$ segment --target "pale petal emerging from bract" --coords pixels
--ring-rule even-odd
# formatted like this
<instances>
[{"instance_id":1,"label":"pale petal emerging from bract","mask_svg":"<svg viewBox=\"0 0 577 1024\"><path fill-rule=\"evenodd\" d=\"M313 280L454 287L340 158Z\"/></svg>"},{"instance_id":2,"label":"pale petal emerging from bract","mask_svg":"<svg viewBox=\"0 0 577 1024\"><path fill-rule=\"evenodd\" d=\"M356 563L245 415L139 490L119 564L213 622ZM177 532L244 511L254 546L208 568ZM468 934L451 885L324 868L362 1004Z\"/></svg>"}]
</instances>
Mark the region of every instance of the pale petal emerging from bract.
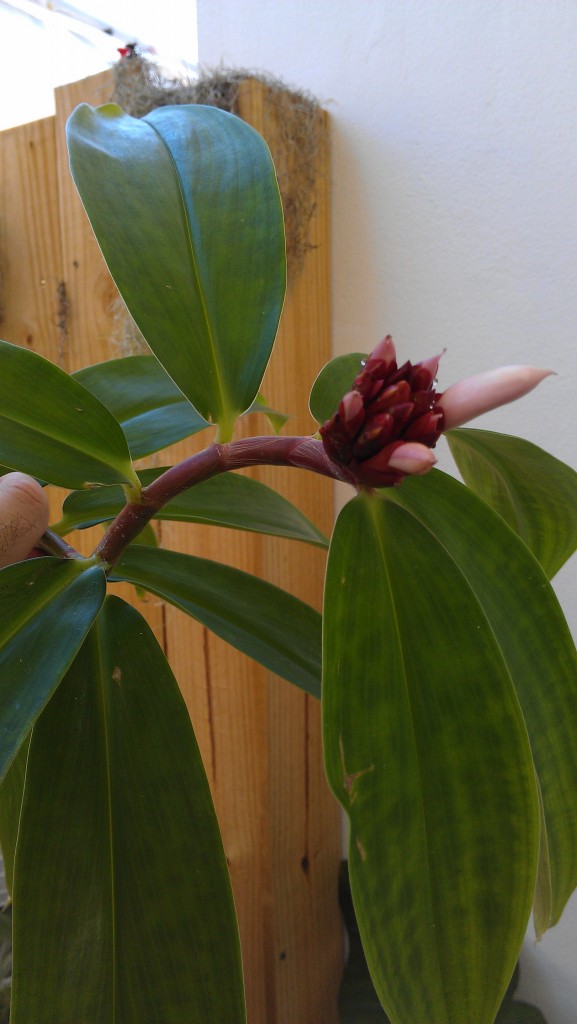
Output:
<instances>
[{"instance_id":1,"label":"pale petal emerging from bract","mask_svg":"<svg viewBox=\"0 0 577 1024\"><path fill-rule=\"evenodd\" d=\"M437 460L432 450L424 445L416 442L408 442L399 446L392 456L389 459L388 464L390 468L408 475L424 475L435 465Z\"/></svg>"},{"instance_id":2,"label":"pale petal emerging from bract","mask_svg":"<svg viewBox=\"0 0 577 1024\"><path fill-rule=\"evenodd\" d=\"M531 366L512 365L485 372L452 385L441 395L437 402L437 408L443 409L445 420L444 429L450 429L461 425L484 413L522 397L530 392L545 378L555 372Z\"/></svg>"}]
</instances>

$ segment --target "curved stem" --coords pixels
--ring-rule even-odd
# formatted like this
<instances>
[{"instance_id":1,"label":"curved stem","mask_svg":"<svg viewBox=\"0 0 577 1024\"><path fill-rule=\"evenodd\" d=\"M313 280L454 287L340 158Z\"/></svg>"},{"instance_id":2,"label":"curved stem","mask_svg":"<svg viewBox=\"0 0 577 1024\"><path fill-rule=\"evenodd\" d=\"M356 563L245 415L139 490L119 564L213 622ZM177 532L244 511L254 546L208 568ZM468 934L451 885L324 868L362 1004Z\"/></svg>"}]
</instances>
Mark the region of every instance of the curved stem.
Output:
<instances>
[{"instance_id":1,"label":"curved stem","mask_svg":"<svg viewBox=\"0 0 577 1024\"><path fill-rule=\"evenodd\" d=\"M332 462L325 453L322 442L310 437L256 437L223 444L214 444L172 467L143 489L139 503L128 503L112 523L104 537L93 553L110 567L116 563L127 546L166 503L185 490L223 472L259 465L278 465L309 470L357 486L355 478L343 468Z\"/></svg>"},{"instance_id":2,"label":"curved stem","mask_svg":"<svg viewBox=\"0 0 577 1024\"><path fill-rule=\"evenodd\" d=\"M81 554L58 535L51 530L47 530L41 537L36 546L46 554L58 557L71 558L83 558Z\"/></svg>"}]
</instances>

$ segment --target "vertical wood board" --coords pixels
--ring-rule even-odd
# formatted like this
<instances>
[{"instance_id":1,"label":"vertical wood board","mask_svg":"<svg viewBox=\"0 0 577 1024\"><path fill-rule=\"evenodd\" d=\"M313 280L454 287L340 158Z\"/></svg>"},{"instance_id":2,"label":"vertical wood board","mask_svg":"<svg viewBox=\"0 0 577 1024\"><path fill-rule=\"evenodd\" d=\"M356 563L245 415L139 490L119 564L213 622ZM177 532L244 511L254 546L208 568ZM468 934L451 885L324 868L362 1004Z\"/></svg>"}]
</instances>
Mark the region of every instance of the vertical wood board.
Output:
<instances>
[{"instance_id":1,"label":"vertical wood board","mask_svg":"<svg viewBox=\"0 0 577 1024\"><path fill-rule=\"evenodd\" d=\"M54 126L54 118L47 118L1 132L0 159L0 338L39 351L55 362L60 362L66 315L66 301L59 228L58 181Z\"/></svg>"},{"instance_id":2,"label":"vertical wood board","mask_svg":"<svg viewBox=\"0 0 577 1024\"><path fill-rule=\"evenodd\" d=\"M70 173L65 133L66 121L77 105L84 102L97 106L109 101L112 90L111 72L106 71L78 82L68 84L55 90L56 110L55 129L58 164L58 183L61 241L65 282L70 298L66 343L66 367L70 372L114 356L110 343L112 328L112 304L117 293L85 214Z\"/></svg>"},{"instance_id":3,"label":"vertical wood board","mask_svg":"<svg viewBox=\"0 0 577 1024\"><path fill-rule=\"evenodd\" d=\"M334 901L340 856L338 811L327 789L322 763L320 708L318 702L285 685L271 685L268 716L269 742L276 755L270 766L270 816L269 821L274 899L273 930L276 961L276 1003L278 1024L291 1024L295 1021L323 1024L336 1020L335 991L342 958L340 918ZM315 163L315 211L309 234L310 247L301 270L289 273L289 285L277 343L277 358L271 359L262 390L274 406L292 414L286 429L291 433L307 434L317 430L308 410L308 393L318 372L331 355L328 127L326 121ZM291 545L290 553L267 539L262 545L261 573L321 609L326 555L305 545ZM307 155L287 143L283 104L269 88L249 80L240 87L239 114L261 132L269 144L276 166L285 160L285 174L299 175L299 163ZM264 467L256 471L258 477L296 503L328 535L332 528L333 486L330 481L308 473Z\"/></svg>"},{"instance_id":4,"label":"vertical wood board","mask_svg":"<svg viewBox=\"0 0 577 1024\"><path fill-rule=\"evenodd\" d=\"M187 700L211 784L231 872L241 931L250 1024L336 1024L336 992L341 964L341 923L336 901L336 881L340 854L339 813L323 777L318 704L232 649L188 617L153 597L137 601L133 588L121 587L120 592L144 613L165 650ZM0 196L0 264L5 285L1 336L39 351L70 371L119 354L109 342L114 329L112 307L117 294L70 178L64 135L65 120L79 102L106 103L112 92L111 74L107 72L56 90L56 117L0 134L0 167L3 172ZM330 358L328 195L328 161L326 147L317 154L316 211L311 231L312 248L289 288L277 346L262 389L270 405L290 413L289 432L311 433L315 428L307 411L308 389L321 366ZM163 545L233 564L268 579L320 608L325 555L306 545L227 530L164 522L160 529ZM283 492L328 533L332 518L332 488L330 482L303 472L257 468L250 474ZM274 154L283 129L268 87L249 80L240 86L238 113L265 136ZM207 442L208 433L155 457L159 465L183 457ZM98 528L71 541L88 554L100 536ZM243 426L244 433L269 433L262 416L250 416Z\"/></svg>"}]
</instances>

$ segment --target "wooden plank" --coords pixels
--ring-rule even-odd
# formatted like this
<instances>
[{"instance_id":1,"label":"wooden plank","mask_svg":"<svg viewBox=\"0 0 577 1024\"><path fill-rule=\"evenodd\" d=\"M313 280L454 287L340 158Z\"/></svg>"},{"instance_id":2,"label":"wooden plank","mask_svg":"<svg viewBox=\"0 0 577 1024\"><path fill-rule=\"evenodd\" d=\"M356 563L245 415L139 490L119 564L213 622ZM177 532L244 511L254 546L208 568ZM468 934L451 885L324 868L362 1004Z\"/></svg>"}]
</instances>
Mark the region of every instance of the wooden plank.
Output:
<instances>
[{"instance_id":1,"label":"wooden plank","mask_svg":"<svg viewBox=\"0 0 577 1024\"><path fill-rule=\"evenodd\" d=\"M66 121L77 105L84 102L97 106L109 101L113 89L110 70L74 83L68 84L55 90L56 114L55 128L58 165L58 182L61 240L64 274L69 302L69 309L65 356L67 369L71 371L109 358L116 354L111 348L110 339L112 331L112 306L117 293L89 224L70 174L65 134Z\"/></svg>"},{"instance_id":2,"label":"wooden plank","mask_svg":"<svg viewBox=\"0 0 577 1024\"><path fill-rule=\"evenodd\" d=\"M327 787L322 766L319 704L248 660L197 625L187 632L182 615L169 607L166 614L166 634L170 658L189 705L209 775L232 878L243 948L249 1024L336 1024L336 994L342 962L342 932L336 897L340 844L339 813ZM328 162L325 143L318 154L316 212L311 232L311 247L301 272L292 275L276 349L263 385L263 394L272 406L291 413L290 432L310 434L315 428L308 412L308 388L330 355ZM163 523L163 543L170 547L222 561L261 576L320 608L325 555L305 545L245 534ZM249 474L278 489L328 532L332 521L332 483L297 471L256 468ZM265 136L275 156L284 129L280 99L259 82L247 81L241 85L237 112ZM242 424L239 434L270 432L261 417L250 417ZM193 439L172 452L181 458L202 442Z\"/></svg>"},{"instance_id":3,"label":"wooden plank","mask_svg":"<svg viewBox=\"0 0 577 1024\"><path fill-rule=\"evenodd\" d=\"M336 902L336 878L340 853L338 812L323 778L318 705L233 650L179 612L153 599L140 603L166 651L187 700L211 782L234 887L241 931L250 1024L336 1024L336 990L341 961L341 924ZM58 196L51 199L49 240L58 257L56 283L63 282L66 301L66 332L55 332L52 313L50 339L39 339L38 349L71 370L118 354L111 348L111 305L116 294L70 178L64 140L64 121L78 102L103 103L113 91L109 72L57 90L56 151L52 137L52 167L57 168ZM327 157L325 148L317 154L317 205L311 241L317 246L308 253L303 271L291 282L277 349L263 391L270 403L293 414L290 431L307 433L315 429L307 413L308 388L319 368L330 356L328 201ZM222 560L256 573L320 606L324 555L306 546L236 532L166 523L162 527L162 543L169 547ZM252 473L293 499L321 528L330 529L332 496L331 483L301 473L258 469ZM278 109L263 84L246 82L240 87L239 113L265 135L273 151L282 133ZM40 292L29 307L28 292L21 286L18 307L35 310L33 325L47 323ZM30 217L23 259L36 259L34 215ZM207 440L176 445L169 458L182 458ZM88 552L95 538L86 531L77 546ZM243 427L253 432L269 432L261 419ZM25 341L24 326L13 327Z\"/></svg>"},{"instance_id":4,"label":"wooden plank","mask_svg":"<svg viewBox=\"0 0 577 1024\"><path fill-rule=\"evenodd\" d=\"M326 784L322 763L320 705L286 684L269 683L269 828L272 876L272 921L275 1018L278 1024L330 1024L337 1020L335 995L342 962L341 926L335 898L337 872L340 858L339 815ZM328 132L315 141L319 147L315 161L315 214L308 237L311 246L301 270L292 270L276 348L262 390L273 406L291 413L290 432L308 434L316 429L308 411L308 393L314 378L331 354ZM287 144L287 98L260 83L248 81L241 86L237 112L263 134L271 149L283 188L283 176L297 175L305 153L298 148L304 137L297 130L294 145ZM265 576L320 609L324 574L324 555L303 545L284 546L267 540L262 544L261 569ZM290 498L328 534L332 525L332 484L306 473L262 468L257 476ZM311 116L304 108L300 117Z\"/></svg>"},{"instance_id":5,"label":"wooden plank","mask_svg":"<svg viewBox=\"0 0 577 1024\"><path fill-rule=\"evenodd\" d=\"M68 315L68 299L63 270L59 215L57 159L53 116L4 131L0 135L0 335L2 339L36 351L62 366L65 362ZM49 488L52 521L59 519L62 495L56 488Z\"/></svg>"},{"instance_id":6,"label":"wooden plank","mask_svg":"<svg viewBox=\"0 0 577 1024\"><path fill-rule=\"evenodd\" d=\"M0 132L0 335L3 339L41 352L55 362L61 362L67 315L59 227L56 155L53 118L48 118Z\"/></svg>"}]
</instances>

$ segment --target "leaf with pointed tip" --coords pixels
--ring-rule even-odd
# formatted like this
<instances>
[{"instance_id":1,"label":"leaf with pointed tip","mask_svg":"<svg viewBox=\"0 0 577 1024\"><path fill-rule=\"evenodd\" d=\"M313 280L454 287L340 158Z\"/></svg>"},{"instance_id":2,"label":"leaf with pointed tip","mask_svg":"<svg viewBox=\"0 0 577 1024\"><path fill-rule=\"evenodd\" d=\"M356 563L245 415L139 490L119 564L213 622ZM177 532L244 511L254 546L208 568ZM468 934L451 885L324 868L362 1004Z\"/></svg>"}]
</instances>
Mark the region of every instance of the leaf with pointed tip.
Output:
<instances>
[{"instance_id":1,"label":"leaf with pointed tip","mask_svg":"<svg viewBox=\"0 0 577 1024\"><path fill-rule=\"evenodd\" d=\"M479 429L463 428L449 431L446 435L452 455L467 486L492 507L525 542L551 579L577 548L577 472L542 449L520 438Z\"/></svg>"},{"instance_id":2,"label":"leaf with pointed tip","mask_svg":"<svg viewBox=\"0 0 577 1024\"><path fill-rule=\"evenodd\" d=\"M538 936L557 922L577 880L577 651L555 593L539 564L524 544L496 513L461 483L436 470L421 480L405 480L402 487L380 492L386 500L403 506L443 545L449 557L458 566L477 596L507 665L522 710L529 737L542 805L543 822L539 869L535 894L534 921ZM443 601L439 592L436 607Z\"/></svg>"},{"instance_id":3,"label":"leaf with pointed tip","mask_svg":"<svg viewBox=\"0 0 577 1024\"><path fill-rule=\"evenodd\" d=\"M156 358L151 355L134 355L111 360L78 370L73 376L110 410L121 425L126 436L133 460L158 451L211 426L194 408L177 387ZM290 417L269 407L264 398L259 394L244 415L260 413L266 416L277 435Z\"/></svg>"},{"instance_id":4,"label":"leaf with pointed tip","mask_svg":"<svg viewBox=\"0 0 577 1024\"><path fill-rule=\"evenodd\" d=\"M341 865L339 877L339 903L347 938L347 954L340 987L338 1004L340 1024L390 1024L389 1020L381 1006L369 973L354 911L348 874L348 865L345 860Z\"/></svg>"},{"instance_id":5,"label":"leaf with pointed tip","mask_svg":"<svg viewBox=\"0 0 577 1024\"><path fill-rule=\"evenodd\" d=\"M156 515L156 519L204 523L245 530L303 541L322 547L329 546L326 537L290 502L272 489L259 482L235 473L226 473L203 482L189 489L167 503ZM124 505L123 493L118 489L109 488L90 492L74 492L67 497L63 506L63 518L57 526L59 533L63 534L75 529L82 529L115 517ZM165 470L143 470L139 475L142 485L146 486Z\"/></svg>"},{"instance_id":6,"label":"leaf with pointed tip","mask_svg":"<svg viewBox=\"0 0 577 1024\"><path fill-rule=\"evenodd\" d=\"M313 696L320 697L321 635L321 617L313 608L286 592L252 575L216 562L163 549L152 549L135 546L126 550L110 575L110 580L124 580L141 587L172 603L202 623L233 646Z\"/></svg>"},{"instance_id":7,"label":"leaf with pointed tip","mask_svg":"<svg viewBox=\"0 0 577 1024\"><path fill-rule=\"evenodd\" d=\"M2 383L0 402L0 460L3 464L62 487L81 488L88 484L137 483L126 441L121 428L109 411L80 384L58 367L36 353L0 340L0 379Z\"/></svg>"},{"instance_id":8,"label":"leaf with pointed tip","mask_svg":"<svg viewBox=\"0 0 577 1024\"><path fill-rule=\"evenodd\" d=\"M81 1024L132 1024L136 1022L241 1024L245 1019L239 943L228 873L210 793L187 710L161 648L140 614L118 598L109 598L61 686L34 728L29 754L16 859L14 894L14 960L12 1024Z\"/></svg>"},{"instance_id":9,"label":"leaf with pointed tip","mask_svg":"<svg viewBox=\"0 0 577 1024\"><path fill-rule=\"evenodd\" d=\"M375 496L359 496L342 509L329 551L324 610L323 716L326 770L331 786L351 819L349 869L357 918L371 975L391 1024L419 1021L436 1024L493 1024L523 940L533 896L539 843L539 814L533 762L523 719L509 673L488 618L468 580L433 533L408 508ZM516 604L524 608L525 594L520 590Z\"/></svg>"},{"instance_id":10,"label":"leaf with pointed tip","mask_svg":"<svg viewBox=\"0 0 577 1024\"><path fill-rule=\"evenodd\" d=\"M5 773L34 722L69 667L101 606L105 595L105 574L99 566L86 567L82 561L50 558L36 558L0 569L0 780Z\"/></svg>"},{"instance_id":11,"label":"leaf with pointed tip","mask_svg":"<svg viewBox=\"0 0 577 1024\"><path fill-rule=\"evenodd\" d=\"M349 951L345 965L339 997L340 1024L390 1024L389 1020L381 1007L369 974L354 912L348 876L348 862L342 862L339 882L339 900L347 933ZM514 1000L513 996L518 986L519 970L517 966L495 1020L495 1024L547 1024L541 1012L535 1007L524 1002Z\"/></svg>"},{"instance_id":12,"label":"leaf with pointed tip","mask_svg":"<svg viewBox=\"0 0 577 1024\"><path fill-rule=\"evenodd\" d=\"M360 372L362 360L367 358L367 353L349 353L336 357L326 364L317 376L310 393L309 406L312 416L320 424L331 418L337 410L341 399L351 388L353 382Z\"/></svg>"},{"instance_id":13,"label":"leaf with pointed tip","mask_svg":"<svg viewBox=\"0 0 577 1024\"><path fill-rule=\"evenodd\" d=\"M259 393L250 407L244 415L259 413L265 415L273 429L275 434L279 435L283 427L291 416L280 412L269 407L264 397Z\"/></svg>"},{"instance_id":14,"label":"leaf with pointed tip","mask_svg":"<svg viewBox=\"0 0 577 1024\"><path fill-rule=\"evenodd\" d=\"M524 1002L513 999L519 985L519 964L517 964L502 1004L495 1020L495 1024L547 1024L541 1012L535 1007Z\"/></svg>"},{"instance_id":15,"label":"leaf with pointed tip","mask_svg":"<svg viewBox=\"0 0 577 1024\"><path fill-rule=\"evenodd\" d=\"M500 1010L495 1020L495 1024L547 1024L546 1019L538 1008L522 1001L513 1000L505 1004Z\"/></svg>"},{"instance_id":16,"label":"leaf with pointed tip","mask_svg":"<svg viewBox=\"0 0 577 1024\"><path fill-rule=\"evenodd\" d=\"M276 334L285 288L285 260L282 209L272 159L264 141L256 131L233 115L213 107L190 105L158 107L142 119L134 119L112 104L95 109L83 104L73 112L67 127L72 174L110 270L133 317L151 349L184 394L204 418L220 424L227 436L238 416L250 407L259 389Z\"/></svg>"},{"instance_id":17,"label":"leaf with pointed tip","mask_svg":"<svg viewBox=\"0 0 577 1024\"><path fill-rule=\"evenodd\" d=\"M209 423L194 409L154 356L136 355L111 360L85 368L76 372L73 376L110 411L123 428L133 460L158 451L209 427Z\"/></svg>"}]
</instances>

